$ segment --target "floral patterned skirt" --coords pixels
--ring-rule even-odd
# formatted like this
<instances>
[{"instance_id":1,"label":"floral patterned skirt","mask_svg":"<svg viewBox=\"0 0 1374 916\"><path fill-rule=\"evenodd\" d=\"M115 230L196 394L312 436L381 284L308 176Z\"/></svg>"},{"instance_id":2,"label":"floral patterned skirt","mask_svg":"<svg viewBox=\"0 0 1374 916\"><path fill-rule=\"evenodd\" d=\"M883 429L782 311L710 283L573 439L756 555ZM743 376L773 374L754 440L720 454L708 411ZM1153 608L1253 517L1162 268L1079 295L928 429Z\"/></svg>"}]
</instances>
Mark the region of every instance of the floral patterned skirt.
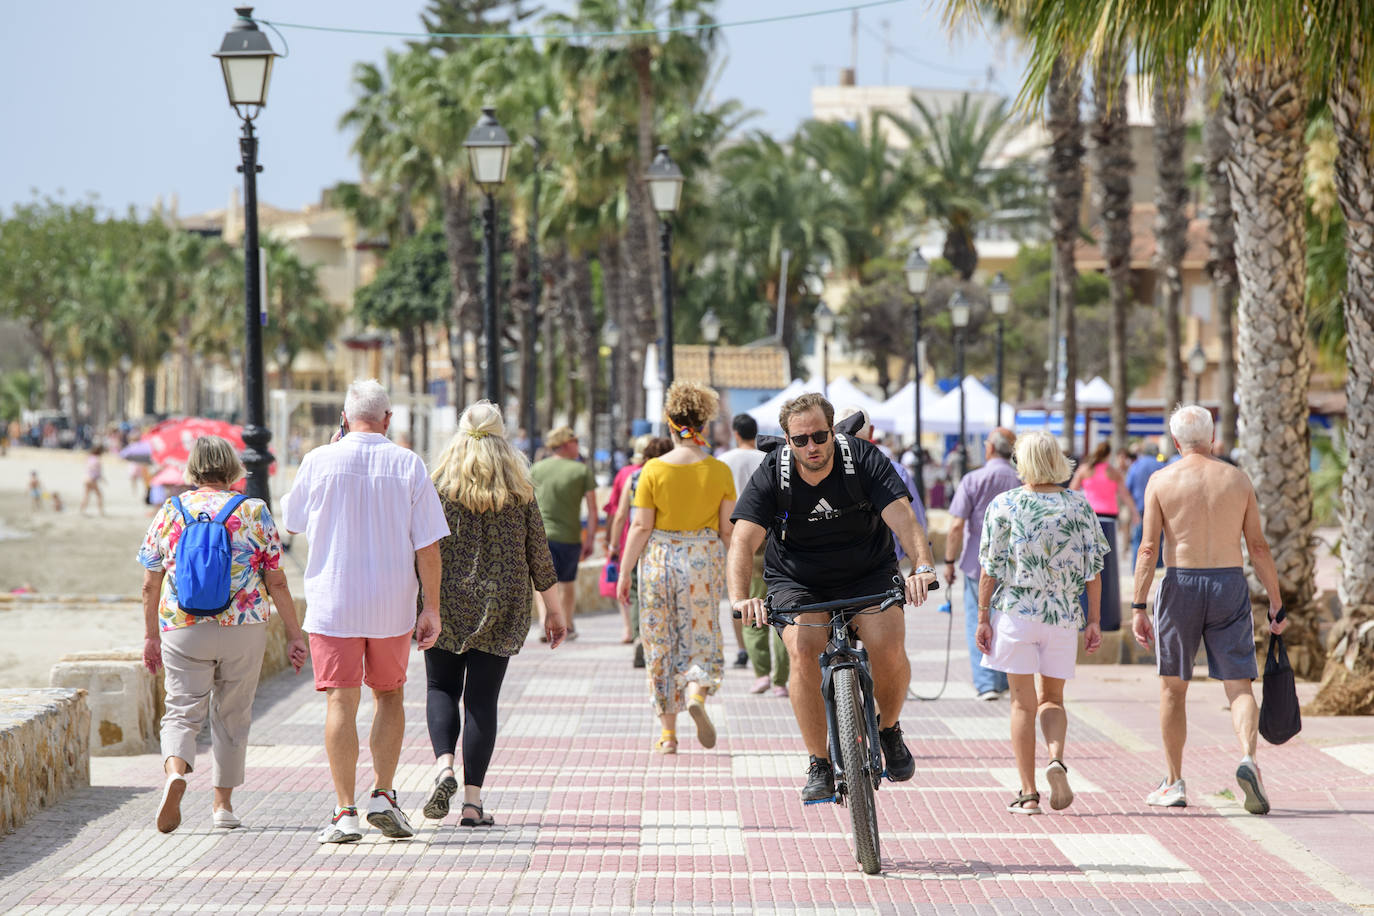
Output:
<instances>
[{"instance_id":1,"label":"floral patterned skirt","mask_svg":"<svg viewBox=\"0 0 1374 916\"><path fill-rule=\"evenodd\" d=\"M638 565L640 609L640 631L656 714L676 714L686 709L686 685L696 683L709 694L720 687L723 671L723 644L720 623L720 605L725 596L725 550L716 530L668 531L654 529Z\"/></svg>"}]
</instances>

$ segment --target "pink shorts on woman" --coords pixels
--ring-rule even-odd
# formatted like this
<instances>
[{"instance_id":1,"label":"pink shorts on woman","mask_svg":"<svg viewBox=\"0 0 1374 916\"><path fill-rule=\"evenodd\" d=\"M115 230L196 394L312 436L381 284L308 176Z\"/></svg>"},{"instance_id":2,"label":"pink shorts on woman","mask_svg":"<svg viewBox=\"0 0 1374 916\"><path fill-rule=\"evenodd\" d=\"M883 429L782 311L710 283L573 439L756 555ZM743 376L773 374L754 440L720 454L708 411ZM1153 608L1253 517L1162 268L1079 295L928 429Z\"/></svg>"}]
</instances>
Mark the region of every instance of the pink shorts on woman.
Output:
<instances>
[{"instance_id":1,"label":"pink shorts on woman","mask_svg":"<svg viewBox=\"0 0 1374 916\"><path fill-rule=\"evenodd\" d=\"M384 638L350 637L338 637L310 633L310 653L317 692L332 688L353 688L364 684L374 690L384 692L397 689L405 684L412 634L408 632L397 636Z\"/></svg>"},{"instance_id":2,"label":"pink shorts on woman","mask_svg":"<svg viewBox=\"0 0 1374 916\"><path fill-rule=\"evenodd\" d=\"M1079 637L1077 628L1047 624L1040 618L996 612L992 618L993 634L990 653L982 656L983 667L1011 674L1025 675L1034 674L1069 680L1074 677Z\"/></svg>"}]
</instances>

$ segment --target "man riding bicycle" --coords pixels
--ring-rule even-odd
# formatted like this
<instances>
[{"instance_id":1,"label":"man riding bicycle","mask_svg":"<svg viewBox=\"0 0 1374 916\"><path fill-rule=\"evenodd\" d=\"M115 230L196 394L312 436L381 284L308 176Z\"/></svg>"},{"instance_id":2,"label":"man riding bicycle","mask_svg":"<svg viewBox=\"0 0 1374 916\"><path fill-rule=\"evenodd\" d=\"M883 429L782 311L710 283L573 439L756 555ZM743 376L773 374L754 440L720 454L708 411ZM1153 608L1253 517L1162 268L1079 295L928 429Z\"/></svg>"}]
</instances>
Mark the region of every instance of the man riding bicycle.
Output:
<instances>
[{"instance_id":1,"label":"man riding bicycle","mask_svg":"<svg viewBox=\"0 0 1374 916\"><path fill-rule=\"evenodd\" d=\"M895 535L915 566L905 581L906 600L919 606L936 580L929 542L911 507L909 493L883 453L869 443L834 431L834 408L822 395L810 392L784 404L779 419L787 440L770 452L739 496L732 518L735 525L727 561L728 594L747 627L768 624L764 600L749 597L753 554L765 541L764 578L773 606L781 608L880 593L891 588L898 569L891 533ZM800 615L796 623L821 626L788 626L781 632L791 663L789 687L792 706L811 760L801 800L808 803L829 800L835 793L834 773L829 757L819 658L827 643L829 616L820 613ZM899 716L910 682L910 665L904 646L905 624L901 606L855 618L854 627L868 652L880 720L879 736L888 777L896 782L911 779L916 765L902 738Z\"/></svg>"}]
</instances>

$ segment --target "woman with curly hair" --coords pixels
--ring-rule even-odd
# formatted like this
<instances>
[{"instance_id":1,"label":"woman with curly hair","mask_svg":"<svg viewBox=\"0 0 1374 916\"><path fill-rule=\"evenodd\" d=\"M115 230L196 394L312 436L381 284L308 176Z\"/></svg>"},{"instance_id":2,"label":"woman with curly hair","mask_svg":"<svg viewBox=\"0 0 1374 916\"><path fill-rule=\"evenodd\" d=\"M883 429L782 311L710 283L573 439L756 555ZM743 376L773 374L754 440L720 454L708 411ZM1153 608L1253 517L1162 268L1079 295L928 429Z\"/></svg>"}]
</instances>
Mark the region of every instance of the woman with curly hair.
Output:
<instances>
[{"instance_id":1,"label":"woman with curly hair","mask_svg":"<svg viewBox=\"0 0 1374 916\"><path fill-rule=\"evenodd\" d=\"M715 391L699 383L678 381L669 386L665 399L665 414L675 446L668 453L643 465L633 500L633 514L622 557L622 570L637 569L640 606L640 630L655 708L663 728L653 748L661 754L677 753L676 720L684 708L695 721L698 739L705 748L713 747L717 736L703 701L720 687L723 668L723 646L719 618L721 601L725 598L725 558L731 531L730 517L737 497L730 468L711 456L703 434L707 424L718 414L719 400ZM630 576L620 575L616 596L623 602L629 599Z\"/></svg>"},{"instance_id":2,"label":"woman with curly hair","mask_svg":"<svg viewBox=\"0 0 1374 916\"><path fill-rule=\"evenodd\" d=\"M497 733L497 699L510 658L521 650L530 626L531 581L549 607L545 637L554 648L566 635L566 624L555 587L556 577L526 458L505 439L503 420L497 407L484 399L464 410L454 437L441 454L432 475L452 534L439 542L442 565L439 602L442 629L436 644L425 652L428 730L438 769L424 813L428 818L443 819L458 788L453 768L458 739L461 732L464 785L461 826L492 826L494 818L482 808L481 791Z\"/></svg>"}]
</instances>

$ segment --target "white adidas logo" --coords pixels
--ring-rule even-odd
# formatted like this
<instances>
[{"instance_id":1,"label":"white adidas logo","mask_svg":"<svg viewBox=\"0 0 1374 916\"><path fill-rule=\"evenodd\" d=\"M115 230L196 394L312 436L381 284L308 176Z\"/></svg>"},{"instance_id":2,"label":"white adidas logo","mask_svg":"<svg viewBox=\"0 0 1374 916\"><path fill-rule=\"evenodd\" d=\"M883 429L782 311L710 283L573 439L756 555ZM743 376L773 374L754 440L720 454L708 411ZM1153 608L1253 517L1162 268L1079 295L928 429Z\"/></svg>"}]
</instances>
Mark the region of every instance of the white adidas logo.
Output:
<instances>
[{"instance_id":1,"label":"white adidas logo","mask_svg":"<svg viewBox=\"0 0 1374 916\"><path fill-rule=\"evenodd\" d=\"M834 511L826 499L822 498L812 510L811 517L822 517L824 513L829 513Z\"/></svg>"}]
</instances>

